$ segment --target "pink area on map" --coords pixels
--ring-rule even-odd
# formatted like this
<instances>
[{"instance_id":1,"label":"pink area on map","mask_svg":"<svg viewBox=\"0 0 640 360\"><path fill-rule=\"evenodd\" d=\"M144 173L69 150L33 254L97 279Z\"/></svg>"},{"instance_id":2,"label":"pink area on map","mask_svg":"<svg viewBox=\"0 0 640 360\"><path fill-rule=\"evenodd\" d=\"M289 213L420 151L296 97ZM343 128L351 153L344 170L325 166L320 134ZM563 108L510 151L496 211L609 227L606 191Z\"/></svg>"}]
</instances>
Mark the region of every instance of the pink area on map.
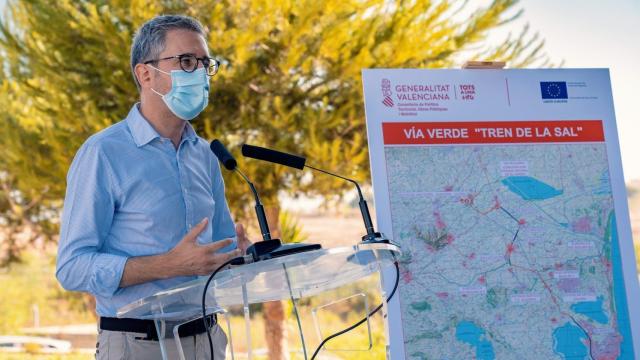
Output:
<instances>
[{"instance_id":1,"label":"pink area on map","mask_svg":"<svg viewBox=\"0 0 640 360\"><path fill-rule=\"evenodd\" d=\"M515 250L515 246L511 243L507 245L506 250L506 255L508 256L512 254Z\"/></svg>"},{"instance_id":2,"label":"pink area on map","mask_svg":"<svg viewBox=\"0 0 640 360\"><path fill-rule=\"evenodd\" d=\"M445 186L444 191L447 192L451 192L453 190L453 186L451 185L447 185L449 186Z\"/></svg>"},{"instance_id":3,"label":"pink area on map","mask_svg":"<svg viewBox=\"0 0 640 360\"><path fill-rule=\"evenodd\" d=\"M437 292L436 295L438 298L443 299L447 299L449 297L449 293L447 292Z\"/></svg>"},{"instance_id":4,"label":"pink area on map","mask_svg":"<svg viewBox=\"0 0 640 360\"><path fill-rule=\"evenodd\" d=\"M617 331L615 333L605 337L603 342L598 344L594 352L594 358L597 359L614 360L619 358L620 354L620 345L622 341L622 337Z\"/></svg>"},{"instance_id":5,"label":"pink area on map","mask_svg":"<svg viewBox=\"0 0 640 360\"><path fill-rule=\"evenodd\" d=\"M497 196L494 196L494 204L493 209L497 209L496 210L501 208L501 204L500 201Z\"/></svg>"},{"instance_id":6,"label":"pink area on map","mask_svg":"<svg viewBox=\"0 0 640 360\"><path fill-rule=\"evenodd\" d=\"M402 272L402 278L405 284L411 282L413 278L411 272L407 270L406 270Z\"/></svg>"},{"instance_id":7,"label":"pink area on map","mask_svg":"<svg viewBox=\"0 0 640 360\"><path fill-rule=\"evenodd\" d=\"M603 341L595 341L591 346L593 353L593 359L616 360L620 355L620 344L622 341L621 335L616 331L611 331L605 336L595 338ZM585 321L581 321L580 324L590 335L595 333L599 330L589 322ZM588 342L584 342L586 346L589 346ZM594 339L593 335L591 338ZM616 323L614 318L614 323Z\"/></svg>"},{"instance_id":8,"label":"pink area on map","mask_svg":"<svg viewBox=\"0 0 640 360\"><path fill-rule=\"evenodd\" d=\"M447 244L452 244L455 239L455 236L451 234L447 234Z\"/></svg>"},{"instance_id":9,"label":"pink area on map","mask_svg":"<svg viewBox=\"0 0 640 360\"><path fill-rule=\"evenodd\" d=\"M581 233L590 233L592 230L592 223L590 217L586 216L579 218L573 222L571 223L572 229L574 232Z\"/></svg>"},{"instance_id":10,"label":"pink area on map","mask_svg":"<svg viewBox=\"0 0 640 360\"><path fill-rule=\"evenodd\" d=\"M580 280L576 278L568 278L566 279L560 279L557 284L558 288L563 291L567 293L571 293L575 292L579 290Z\"/></svg>"},{"instance_id":11,"label":"pink area on map","mask_svg":"<svg viewBox=\"0 0 640 360\"><path fill-rule=\"evenodd\" d=\"M437 230L442 230L446 228L446 225L442 219L440 212L436 211L433 214L433 215L435 219L435 226Z\"/></svg>"},{"instance_id":12,"label":"pink area on map","mask_svg":"<svg viewBox=\"0 0 640 360\"><path fill-rule=\"evenodd\" d=\"M485 276L480 276L478 279L478 283L482 284L486 284L486 280Z\"/></svg>"}]
</instances>

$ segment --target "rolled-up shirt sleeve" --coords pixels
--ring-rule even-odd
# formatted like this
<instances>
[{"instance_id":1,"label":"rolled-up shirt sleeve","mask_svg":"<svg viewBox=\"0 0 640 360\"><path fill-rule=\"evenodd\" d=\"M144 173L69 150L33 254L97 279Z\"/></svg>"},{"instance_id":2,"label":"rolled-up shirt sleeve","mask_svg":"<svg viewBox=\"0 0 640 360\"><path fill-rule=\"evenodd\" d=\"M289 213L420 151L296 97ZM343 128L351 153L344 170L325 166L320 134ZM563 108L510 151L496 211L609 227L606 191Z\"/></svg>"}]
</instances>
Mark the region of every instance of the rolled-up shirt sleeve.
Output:
<instances>
[{"instance_id":1,"label":"rolled-up shirt sleeve","mask_svg":"<svg viewBox=\"0 0 640 360\"><path fill-rule=\"evenodd\" d=\"M67 176L67 188L65 197L56 267L56 276L61 285L67 290L82 291L101 296L111 297L118 289L127 259L123 256L101 252L102 247L109 233L115 210L118 192L108 160L97 145L86 142L76 154Z\"/></svg>"}]
</instances>

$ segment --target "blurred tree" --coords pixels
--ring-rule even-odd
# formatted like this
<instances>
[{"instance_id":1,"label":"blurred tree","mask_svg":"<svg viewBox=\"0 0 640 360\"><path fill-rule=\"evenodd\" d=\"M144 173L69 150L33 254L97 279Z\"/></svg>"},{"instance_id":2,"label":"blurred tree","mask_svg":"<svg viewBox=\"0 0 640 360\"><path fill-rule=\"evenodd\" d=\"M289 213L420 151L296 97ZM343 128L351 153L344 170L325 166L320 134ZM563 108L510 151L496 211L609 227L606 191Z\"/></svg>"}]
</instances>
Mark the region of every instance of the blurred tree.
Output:
<instances>
[{"instance_id":1,"label":"blurred tree","mask_svg":"<svg viewBox=\"0 0 640 360\"><path fill-rule=\"evenodd\" d=\"M0 53L2 64L0 103L3 109L0 141L4 154L0 161L0 170L12 175L10 183L33 209L48 208L61 209L65 186L65 174L76 150L89 135L123 118L137 98L137 92L129 72L129 49L133 32L146 20L163 13L182 13L196 17L209 28L208 41L211 53L222 61L221 73L212 79L212 93L209 107L193 124L202 136L209 139L220 138L237 154L239 144L245 142L305 155L316 166L340 172L361 181L368 180L368 162L360 71L364 68L438 68L457 67L466 59L505 60L513 67L545 64L541 41L525 29L514 37L510 36L494 47L483 42L492 30L521 15L515 8L518 0L496 0L484 7L474 7L469 1L307 0L221 0L217 1L71 0L8 0L4 20L0 20ZM258 186L275 224L279 212L278 193L286 188L292 192L334 196L349 188L349 184L327 177L319 177L257 162L241 161L240 166ZM251 210L249 193L238 177L225 174L230 205L238 219L248 219ZM277 303L264 307L268 317L282 317L282 307ZM279 336L269 335L272 359L284 356L275 344ZM39 228L51 240L55 234L55 225ZM5 216L15 209L2 203Z\"/></svg>"}]
</instances>

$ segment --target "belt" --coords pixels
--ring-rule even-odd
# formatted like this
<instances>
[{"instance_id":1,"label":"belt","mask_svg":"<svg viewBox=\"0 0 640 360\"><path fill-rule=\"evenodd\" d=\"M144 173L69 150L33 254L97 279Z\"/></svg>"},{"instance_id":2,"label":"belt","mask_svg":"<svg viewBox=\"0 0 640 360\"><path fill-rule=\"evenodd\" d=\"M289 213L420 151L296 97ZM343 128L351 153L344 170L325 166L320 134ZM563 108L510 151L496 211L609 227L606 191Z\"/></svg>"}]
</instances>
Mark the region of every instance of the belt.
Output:
<instances>
[{"instance_id":1,"label":"belt","mask_svg":"<svg viewBox=\"0 0 640 360\"><path fill-rule=\"evenodd\" d=\"M146 334L145 340L159 341L154 321L151 320L124 318L100 317L99 326L100 330L141 333ZM180 337L185 337L192 336L204 333L216 324L217 320L215 315L208 315L205 319L209 327L205 327L202 318L195 319L180 326L178 332Z\"/></svg>"}]
</instances>

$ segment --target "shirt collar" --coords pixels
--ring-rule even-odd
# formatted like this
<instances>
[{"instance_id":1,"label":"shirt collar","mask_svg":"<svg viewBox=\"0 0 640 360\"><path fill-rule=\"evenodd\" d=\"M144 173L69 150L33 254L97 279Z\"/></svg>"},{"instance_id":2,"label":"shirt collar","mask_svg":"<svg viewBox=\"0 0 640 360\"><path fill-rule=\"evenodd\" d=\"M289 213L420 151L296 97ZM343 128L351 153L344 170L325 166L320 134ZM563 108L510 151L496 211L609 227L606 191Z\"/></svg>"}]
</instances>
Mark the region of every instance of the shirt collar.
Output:
<instances>
[{"instance_id":1,"label":"shirt collar","mask_svg":"<svg viewBox=\"0 0 640 360\"><path fill-rule=\"evenodd\" d=\"M192 126L190 122L187 121L183 134L182 139L185 139L194 142L198 139L197 138L195 131Z\"/></svg>"},{"instance_id":2,"label":"shirt collar","mask_svg":"<svg viewBox=\"0 0 640 360\"><path fill-rule=\"evenodd\" d=\"M135 103L127 116L126 121L137 147L141 147L149 143L155 139L162 137L157 132L139 111L139 103ZM197 141L197 137L195 131L190 123L187 121L182 138L193 142Z\"/></svg>"}]
</instances>

